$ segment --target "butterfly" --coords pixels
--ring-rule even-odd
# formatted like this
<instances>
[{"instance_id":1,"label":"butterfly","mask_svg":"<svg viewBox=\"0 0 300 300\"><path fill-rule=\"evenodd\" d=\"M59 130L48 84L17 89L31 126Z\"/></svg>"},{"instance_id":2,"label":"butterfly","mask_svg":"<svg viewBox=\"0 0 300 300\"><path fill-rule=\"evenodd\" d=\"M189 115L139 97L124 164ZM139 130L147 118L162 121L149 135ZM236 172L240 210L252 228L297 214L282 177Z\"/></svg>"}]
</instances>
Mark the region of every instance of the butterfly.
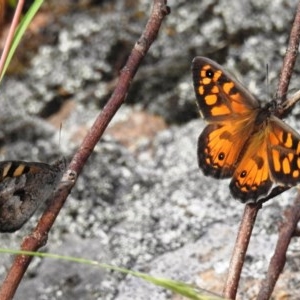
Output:
<instances>
[{"instance_id":1,"label":"butterfly","mask_svg":"<svg viewBox=\"0 0 300 300\"><path fill-rule=\"evenodd\" d=\"M219 65L215 62L205 57L195 57L192 63L193 82L198 106L201 115L208 123L198 138L198 163L204 174L216 178L231 178L230 187L231 195L245 203L258 202L262 197L270 195L276 189L279 193L300 182L300 135L293 129L276 116L279 109L278 105L273 101L262 107L257 99L245 88Z\"/></svg>"},{"instance_id":2,"label":"butterfly","mask_svg":"<svg viewBox=\"0 0 300 300\"><path fill-rule=\"evenodd\" d=\"M45 163L36 162L14 161L4 161L0 162L0 232L14 232L22 227L34 213L41 203L45 202L51 195L60 181L66 168L66 162L64 158L50 165Z\"/></svg>"}]
</instances>

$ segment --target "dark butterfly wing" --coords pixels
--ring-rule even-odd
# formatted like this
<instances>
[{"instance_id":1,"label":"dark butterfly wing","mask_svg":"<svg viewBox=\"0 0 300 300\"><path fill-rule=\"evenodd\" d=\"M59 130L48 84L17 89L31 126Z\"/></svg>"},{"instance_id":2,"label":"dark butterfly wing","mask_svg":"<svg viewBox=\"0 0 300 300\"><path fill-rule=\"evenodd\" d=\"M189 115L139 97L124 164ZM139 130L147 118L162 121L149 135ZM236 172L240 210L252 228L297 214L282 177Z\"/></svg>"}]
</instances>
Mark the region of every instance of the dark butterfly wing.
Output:
<instances>
[{"instance_id":1,"label":"dark butterfly wing","mask_svg":"<svg viewBox=\"0 0 300 300\"><path fill-rule=\"evenodd\" d=\"M61 179L66 165L65 160L58 160L55 164L51 165L35 162L13 161L6 161L0 162L0 232L12 232L17 230L23 226L36 210L40 204L49 198Z\"/></svg>"}]
</instances>

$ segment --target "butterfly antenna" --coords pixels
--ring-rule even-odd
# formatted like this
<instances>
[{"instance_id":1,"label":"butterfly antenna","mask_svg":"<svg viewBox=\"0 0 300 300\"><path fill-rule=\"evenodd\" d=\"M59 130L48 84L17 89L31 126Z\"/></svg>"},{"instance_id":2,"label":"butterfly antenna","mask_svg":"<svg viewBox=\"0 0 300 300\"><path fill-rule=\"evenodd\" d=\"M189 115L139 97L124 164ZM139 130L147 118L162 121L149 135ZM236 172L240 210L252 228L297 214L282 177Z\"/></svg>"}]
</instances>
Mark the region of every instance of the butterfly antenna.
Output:
<instances>
[{"instance_id":1,"label":"butterfly antenna","mask_svg":"<svg viewBox=\"0 0 300 300\"><path fill-rule=\"evenodd\" d=\"M266 67L266 84L268 95L270 95L270 91L269 76L269 66L267 62Z\"/></svg>"},{"instance_id":2,"label":"butterfly antenna","mask_svg":"<svg viewBox=\"0 0 300 300\"><path fill-rule=\"evenodd\" d=\"M61 138L62 126L62 122L60 123L59 132L59 147L61 144Z\"/></svg>"}]
</instances>

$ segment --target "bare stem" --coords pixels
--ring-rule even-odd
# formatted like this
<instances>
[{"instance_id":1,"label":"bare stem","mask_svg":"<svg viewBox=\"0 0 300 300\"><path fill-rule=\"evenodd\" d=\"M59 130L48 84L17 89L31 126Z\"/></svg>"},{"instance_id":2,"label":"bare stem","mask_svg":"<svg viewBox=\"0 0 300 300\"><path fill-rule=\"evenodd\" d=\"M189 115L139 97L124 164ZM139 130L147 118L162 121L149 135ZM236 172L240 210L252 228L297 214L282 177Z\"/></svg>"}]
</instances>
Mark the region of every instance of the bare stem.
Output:
<instances>
[{"instance_id":1,"label":"bare stem","mask_svg":"<svg viewBox=\"0 0 300 300\"><path fill-rule=\"evenodd\" d=\"M223 292L223 297L230 299L235 299L242 269L244 263L245 257L252 232L253 226L254 226L257 214L262 205L258 204L249 204L245 206L244 213L239 229L236 241L230 263L227 277Z\"/></svg>"},{"instance_id":2,"label":"bare stem","mask_svg":"<svg viewBox=\"0 0 300 300\"><path fill-rule=\"evenodd\" d=\"M160 27L165 16L169 13L169 9L166 5L166 1L162 0L154 0L151 14L147 23L145 29L140 38L134 46L128 59L124 67L121 72L117 85L111 97L106 105L95 121L86 137L84 139L80 147L70 163L69 169L79 174L110 121L123 103L133 78L141 62L151 45L157 37ZM47 235L53 224L70 191L72 186L61 187L48 208L44 213L32 234L25 238L21 246L21 250L36 251L47 241ZM6 300L12 298L31 260L30 256L17 255L0 290L0 299Z\"/></svg>"},{"instance_id":3,"label":"bare stem","mask_svg":"<svg viewBox=\"0 0 300 300\"><path fill-rule=\"evenodd\" d=\"M294 21L291 29L290 36L286 52L284 59L277 90L277 96L283 103L285 100L285 96L287 93L288 88L297 56L300 38L300 3L299 1Z\"/></svg>"},{"instance_id":4,"label":"bare stem","mask_svg":"<svg viewBox=\"0 0 300 300\"><path fill-rule=\"evenodd\" d=\"M300 194L299 192L292 206L286 209L285 213L285 220L280 227L279 236L276 246L274 254L271 259L266 277L262 282L260 290L257 299L260 300L265 300L270 299L276 283L280 275L283 270L286 260L286 255L288 247L290 243L291 239L294 235L295 230L300 217Z\"/></svg>"}]
</instances>

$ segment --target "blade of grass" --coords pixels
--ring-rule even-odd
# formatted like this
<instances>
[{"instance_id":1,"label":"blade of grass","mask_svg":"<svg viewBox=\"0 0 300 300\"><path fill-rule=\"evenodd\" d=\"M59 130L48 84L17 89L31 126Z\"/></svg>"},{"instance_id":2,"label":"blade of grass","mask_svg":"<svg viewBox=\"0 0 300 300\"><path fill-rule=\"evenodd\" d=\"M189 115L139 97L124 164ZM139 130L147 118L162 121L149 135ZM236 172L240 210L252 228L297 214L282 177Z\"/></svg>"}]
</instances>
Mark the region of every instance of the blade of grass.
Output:
<instances>
[{"instance_id":1,"label":"blade of grass","mask_svg":"<svg viewBox=\"0 0 300 300\"><path fill-rule=\"evenodd\" d=\"M16 6L16 7L12 21L10 25L9 31L5 40L5 42L3 50L1 55L0 64L0 72L2 75L3 67L7 58L7 56L10 50L12 41L14 37L16 29L19 23L24 5L25 1L26 0L19 0Z\"/></svg>"},{"instance_id":2,"label":"blade of grass","mask_svg":"<svg viewBox=\"0 0 300 300\"><path fill-rule=\"evenodd\" d=\"M44 0L35 0L33 4L32 4L27 12L18 26L13 38L7 57L4 64L2 72L1 71L0 82L1 82L10 62L16 50L16 49L20 42L25 32L33 18L34 17L41 6L43 4Z\"/></svg>"},{"instance_id":3,"label":"blade of grass","mask_svg":"<svg viewBox=\"0 0 300 300\"><path fill-rule=\"evenodd\" d=\"M198 300L220 300L225 299L203 289L197 288L191 285L182 282L159 277L154 277L147 274L118 267L106 264L100 263L98 261L81 258L48 253L37 252L8 249L0 248L0 253L4 253L22 255L33 256L56 259L95 266L124 273L140 278L146 281L169 290L173 292L183 296L189 299Z\"/></svg>"}]
</instances>

